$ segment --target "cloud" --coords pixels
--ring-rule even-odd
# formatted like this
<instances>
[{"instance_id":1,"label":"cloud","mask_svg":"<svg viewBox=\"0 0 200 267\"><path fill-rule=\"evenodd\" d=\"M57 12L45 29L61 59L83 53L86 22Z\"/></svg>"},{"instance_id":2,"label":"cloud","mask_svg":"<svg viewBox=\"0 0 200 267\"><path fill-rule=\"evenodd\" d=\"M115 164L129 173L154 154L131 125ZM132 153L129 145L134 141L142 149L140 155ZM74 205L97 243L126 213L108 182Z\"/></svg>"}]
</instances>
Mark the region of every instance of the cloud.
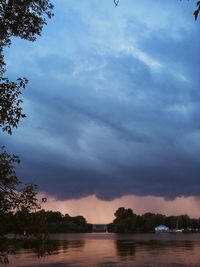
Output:
<instances>
[{"instance_id":1,"label":"cloud","mask_svg":"<svg viewBox=\"0 0 200 267\"><path fill-rule=\"evenodd\" d=\"M114 218L114 214L117 209L122 206L126 208L132 208L134 213L139 214L143 214L147 212L151 212L164 214L169 216L174 215L187 214L193 218L194 217L199 218L199 199L195 199L194 197L182 198L184 197L179 197L173 200L166 200L161 197L147 196L144 197L140 196L130 195L110 201L105 201L97 199L96 196L93 195L85 198L60 201L48 196L48 200L45 205L45 209L49 210L59 210L64 214L68 213L72 216L82 215L86 218L89 223L108 223L112 222Z\"/></svg>"},{"instance_id":2,"label":"cloud","mask_svg":"<svg viewBox=\"0 0 200 267\"><path fill-rule=\"evenodd\" d=\"M163 9L163 2L152 3L146 15L146 4L137 4L131 9L132 1L127 1L127 5L121 3L117 11L111 4L105 3L99 6L99 1L85 1L83 6L82 1L58 1L56 5L56 16L44 30L43 37L31 45L21 41L14 41L13 47L6 51L9 75L14 78L21 75L29 77L29 86L24 95L24 108L28 116L14 133L12 137L1 136L2 143L6 145L8 150L21 156L22 162L18 170L23 179L38 184L40 189L62 200L96 195L99 199L110 200L132 194L142 196L150 195L170 199L180 196L199 196L199 131L200 100L198 71L200 62L198 56L199 30L196 23L190 21L191 12L179 3L179 13L175 12L178 20L172 21L177 4L167 4Z\"/></svg>"}]
</instances>

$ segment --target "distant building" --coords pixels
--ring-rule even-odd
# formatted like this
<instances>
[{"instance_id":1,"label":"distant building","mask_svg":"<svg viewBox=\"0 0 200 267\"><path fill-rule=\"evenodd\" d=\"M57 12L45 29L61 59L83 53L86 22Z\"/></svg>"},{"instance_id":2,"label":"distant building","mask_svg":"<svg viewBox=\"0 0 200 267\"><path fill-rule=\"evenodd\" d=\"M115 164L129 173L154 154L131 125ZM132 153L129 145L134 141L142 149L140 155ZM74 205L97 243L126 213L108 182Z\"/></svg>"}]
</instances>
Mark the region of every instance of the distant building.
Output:
<instances>
[{"instance_id":1,"label":"distant building","mask_svg":"<svg viewBox=\"0 0 200 267\"><path fill-rule=\"evenodd\" d=\"M168 229L170 228L164 225L158 225L160 226L155 227L155 232L158 233L165 233L171 231Z\"/></svg>"},{"instance_id":2,"label":"distant building","mask_svg":"<svg viewBox=\"0 0 200 267\"><path fill-rule=\"evenodd\" d=\"M92 231L95 232L107 232L107 224L93 224L92 227Z\"/></svg>"}]
</instances>

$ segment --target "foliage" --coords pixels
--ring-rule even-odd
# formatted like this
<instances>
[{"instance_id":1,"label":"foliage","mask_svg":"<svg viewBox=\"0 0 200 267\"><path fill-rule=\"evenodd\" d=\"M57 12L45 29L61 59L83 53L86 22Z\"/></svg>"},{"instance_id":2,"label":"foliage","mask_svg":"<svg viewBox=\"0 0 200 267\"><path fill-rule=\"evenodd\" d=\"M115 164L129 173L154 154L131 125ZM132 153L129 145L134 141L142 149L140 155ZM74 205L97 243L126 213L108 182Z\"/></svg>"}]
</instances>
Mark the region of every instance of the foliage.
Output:
<instances>
[{"instance_id":1,"label":"foliage","mask_svg":"<svg viewBox=\"0 0 200 267\"><path fill-rule=\"evenodd\" d=\"M27 185L27 186L21 189L19 187L21 183L15 172L15 165L20 163L20 160L18 156L12 155L7 154L5 150L4 149L0 155L0 212L8 212L16 210L33 210L39 207L37 203L36 192L34 191L35 187L35 186L31 185Z\"/></svg>"},{"instance_id":2,"label":"foliage","mask_svg":"<svg viewBox=\"0 0 200 267\"><path fill-rule=\"evenodd\" d=\"M9 155L3 148L0 154L0 226L1 224L0 231L0 236L8 232L8 220L12 213L19 212L23 214L27 214L31 211L36 210L40 208L37 197L36 186L31 184L23 186L20 180L16 175L15 169L16 165L20 163L19 157L14 155ZM41 200L45 202L45 199Z\"/></svg>"},{"instance_id":3,"label":"foliage","mask_svg":"<svg viewBox=\"0 0 200 267\"><path fill-rule=\"evenodd\" d=\"M161 214L147 213L146 213L142 215L135 215L131 209L125 209L124 207L120 207L115 213L115 218L112 223L108 225L108 231L110 232L123 233L150 232L154 232L155 227L163 224L167 226L171 229L185 229L185 231L200 231L200 219L193 219L186 215L174 216L166 216Z\"/></svg>"},{"instance_id":4,"label":"foliage","mask_svg":"<svg viewBox=\"0 0 200 267\"><path fill-rule=\"evenodd\" d=\"M19 78L16 82L12 81L5 77L4 78L6 64L5 64L3 52L5 46L11 46L11 37L19 37L19 38L31 41L35 41L37 36L40 35L43 27L46 23L46 19L45 16L50 19L53 15L52 11L53 5L47 0L1 0L0 3L0 128L10 134L12 133L12 128L17 126L21 118L24 118L25 116L22 112L22 106L21 108L22 100L18 98L21 94L23 88L24 89L28 81L26 78Z\"/></svg>"},{"instance_id":5,"label":"foliage","mask_svg":"<svg viewBox=\"0 0 200 267\"><path fill-rule=\"evenodd\" d=\"M126 233L135 232L136 228L136 216L131 209L126 209L122 207L120 207L115 213L116 218L113 222L114 228L114 232Z\"/></svg>"},{"instance_id":6,"label":"foliage","mask_svg":"<svg viewBox=\"0 0 200 267\"><path fill-rule=\"evenodd\" d=\"M79 216L71 217L70 215L66 214L64 216L59 212L49 211L45 211L44 213L46 218L47 226L47 231L50 233L73 233L80 232L78 233L88 232L88 225L84 217L83 216Z\"/></svg>"},{"instance_id":7,"label":"foliage","mask_svg":"<svg viewBox=\"0 0 200 267\"><path fill-rule=\"evenodd\" d=\"M33 211L41 210L41 203L46 202L46 198L42 198L40 202L37 196L36 185L31 184L23 185L20 179L16 175L15 168L20 162L19 156L8 154L3 147L0 153L0 237L4 236L6 233L13 232L14 234L16 228L18 234L23 234L25 231L30 233L28 234L40 233L45 233L45 220L42 214L33 215Z\"/></svg>"},{"instance_id":8,"label":"foliage","mask_svg":"<svg viewBox=\"0 0 200 267\"><path fill-rule=\"evenodd\" d=\"M0 34L2 38L1 41L2 45L11 45L11 36L19 37L31 41L35 41L37 36L40 35L43 27L46 23L46 18L43 16L46 15L50 19L53 15L52 11L53 5L47 0L1 0L0 7Z\"/></svg>"},{"instance_id":9,"label":"foliage","mask_svg":"<svg viewBox=\"0 0 200 267\"><path fill-rule=\"evenodd\" d=\"M21 89L25 87L28 81L26 78L21 79L20 77L17 82L18 83L10 81L6 78L0 77L0 128L4 131L8 132L8 134L12 134L12 127L17 127L18 123L19 123L20 119L25 117L25 114L22 113L22 107L20 106L23 101L19 98L20 93L21 95Z\"/></svg>"},{"instance_id":10,"label":"foliage","mask_svg":"<svg viewBox=\"0 0 200 267\"><path fill-rule=\"evenodd\" d=\"M18 235L33 236L33 235L37 237L46 236L50 233L82 233L90 231L90 225L88 224L83 216L78 216L72 217L67 214L63 216L60 212L54 211L49 211L41 210L30 212L27 210L18 210L17 212L4 214L4 220L6 219L8 223L4 232L11 233ZM1 224L1 218L0 221Z\"/></svg>"},{"instance_id":11,"label":"foliage","mask_svg":"<svg viewBox=\"0 0 200 267\"><path fill-rule=\"evenodd\" d=\"M18 37L30 41L35 41L37 36L40 35L43 27L46 23L46 18L51 18L53 15L52 11L53 5L47 0L1 0L0 3L0 129L5 132L11 135L12 133L12 129L17 127L20 120L25 117L21 105L23 101L19 98L28 81L26 78L18 78L16 82L12 81L5 77L6 68L6 64L4 60L4 48L11 45L12 37ZM37 199L36 186L34 185L23 185L20 179L16 176L15 169L16 165L20 163L19 157L14 155L9 155L3 147L0 151L0 235L7 233L11 229L10 222L13 221L13 216L15 216L15 222L20 232L27 228L32 233L39 230L31 226L36 225L41 227L42 223L36 223L36 217L32 215L31 211L39 209L40 205ZM37 216L37 221L43 222L43 218L40 213L40 216Z\"/></svg>"},{"instance_id":12,"label":"foliage","mask_svg":"<svg viewBox=\"0 0 200 267\"><path fill-rule=\"evenodd\" d=\"M17 211L11 218L12 223L10 225L9 233L13 233L17 235L26 236L32 236L36 237L47 236L45 221L45 219L42 213L26 211Z\"/></svg>"}]
</instances>

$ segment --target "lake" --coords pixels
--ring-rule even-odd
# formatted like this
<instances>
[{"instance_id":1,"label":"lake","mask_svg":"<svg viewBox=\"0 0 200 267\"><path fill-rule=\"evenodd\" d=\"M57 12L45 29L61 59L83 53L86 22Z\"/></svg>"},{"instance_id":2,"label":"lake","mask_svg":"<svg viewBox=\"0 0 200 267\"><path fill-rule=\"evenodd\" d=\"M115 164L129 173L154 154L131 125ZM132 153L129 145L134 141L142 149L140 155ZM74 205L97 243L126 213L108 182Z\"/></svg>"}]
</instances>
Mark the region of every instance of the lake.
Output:
<instances>
[{"instance_id":1,"label":"lake","mask_svg":"<svg viewBox=\"0 0 200 267\"><path fill-rule=\"evenodd\" d=\"M166 267L184 267L188 266L195 267L200 266L200 234L147 234L125 235L101 233L93 233L89 234L67 234L51 235L47 244L29 246L17 244L15 249L17 254L9 256L9 267L27 267L31 266L44 267L61 267L96 266L100 267L107 266L116 266L153 267L159 266Z\"/></svg>"}]
</instances>

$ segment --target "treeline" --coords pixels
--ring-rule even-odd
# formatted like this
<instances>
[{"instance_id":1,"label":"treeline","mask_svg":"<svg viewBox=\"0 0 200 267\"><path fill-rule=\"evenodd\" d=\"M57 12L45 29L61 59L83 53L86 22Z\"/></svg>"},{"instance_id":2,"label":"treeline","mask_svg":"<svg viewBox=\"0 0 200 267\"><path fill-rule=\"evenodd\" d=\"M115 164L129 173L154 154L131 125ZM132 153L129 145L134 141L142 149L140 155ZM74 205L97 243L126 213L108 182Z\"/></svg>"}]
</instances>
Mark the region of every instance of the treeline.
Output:
<instances>
[{"instance_id":1,"label":"treeline","mask_svg":"<svg viewBox=\"0 0 200 267\"><path fill-rule=\"evenodd\" d=\"M35 212L29 212L26 210L22 210L15 213L6 213L0 212L0 237L10 233L22 235L32 235L40 233L44 234L55 233L81 233L92 232L92 224L87 223L86 219L82 216L77 216L73 217L68 214L63 215L61 212L55 211L48 211L42 210ZM121 233L149 233L154 232L156 226L163 225L167 226L170 230L177 229L183 229L187 232L199 232L200 228L200 219L191 218L187 215L173 216L166 216L161 214L147 213L140 215L135 214L131 209L125 209L124 207L120 207L115 213L115 218L112 223L107 225L108 232Z\"/></svg>"},{"instance_id":2,"label":"treeline","mask_svg":"<svg viewBox=\"0 0 200 267\"><path fill-rule=\"evenodd\" d=\"M0 213L0 236L9 233L24 235L33 235L39 233L81 233L90 232L92 229L92 225L87 223L86 219L82 216L78 216L72 217L67 214L63 215L63 214L57 211L49 211L41 210L37 212L33 212L19 211L14 214L12 213Z\"/></svg>"},{"instance_id":3,"label":"treeline","mask_svg":"<svg viewBox=\"0 0 200 267\"><path fill-rule=\"evenodd\" d=\"M199 231L200 227L200 219L191 218L187 215L173 216L166 216L161 214L147 213L140 215L133 213L132 209L125 209L124 207L120 207L115 213L115 218L112 223L108 225L108 231L116 233L149 233L154 232L156 226L162 225L166 225L170 229L183 229L187 232L195 232Z\"/></svg>"}]
</instances>

